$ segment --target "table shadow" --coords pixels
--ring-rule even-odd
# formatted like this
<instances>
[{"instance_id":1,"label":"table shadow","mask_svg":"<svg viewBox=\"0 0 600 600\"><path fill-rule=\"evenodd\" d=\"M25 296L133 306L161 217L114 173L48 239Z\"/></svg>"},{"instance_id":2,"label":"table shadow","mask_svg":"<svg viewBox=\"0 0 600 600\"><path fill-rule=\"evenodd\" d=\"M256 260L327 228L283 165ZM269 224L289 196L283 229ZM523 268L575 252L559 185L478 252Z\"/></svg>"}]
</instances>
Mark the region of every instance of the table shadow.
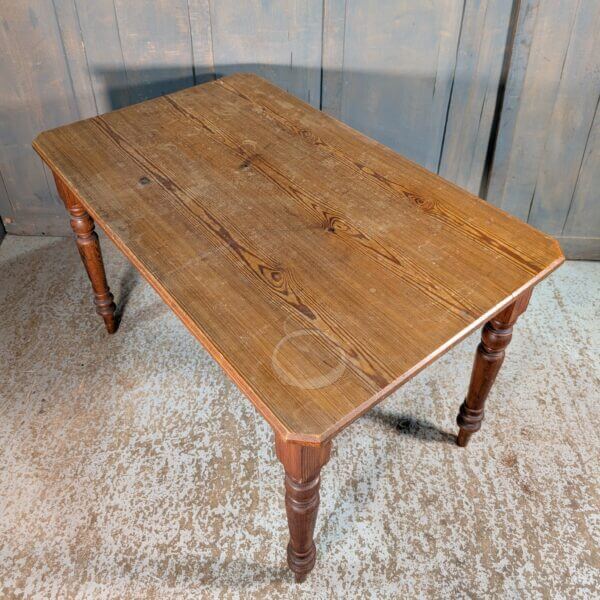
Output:
<instances>
[{"instance_id":1,"label":"table shadow","mask_svg":"<svg viewBox=\"0 0 600 600\"><path fill-rule=\"evenodd\" d=\"M120 277L118 289L119 290L118 295L115 293L115 301L117 308L115 312L115 316L118 324L120 324L125 313L129 299L134 288L136 287L140 280L136 269L130 264L128 264L123 275Z\"/></svg>"},{"instance_id":2,"label":"table shadow","mask_svg":"<svg viewBox=\"0 0 600 600\"><path fill-rule=\"evenodd\" d=\"M380 409L376 409L366 414L365 417L382 424L393 428L400 434L410 436L424 441L445 443L455 445L457 436L441 429L429 421L417 418L407 414L399 414L386 411Z\"/></svg>"}]
</instances>

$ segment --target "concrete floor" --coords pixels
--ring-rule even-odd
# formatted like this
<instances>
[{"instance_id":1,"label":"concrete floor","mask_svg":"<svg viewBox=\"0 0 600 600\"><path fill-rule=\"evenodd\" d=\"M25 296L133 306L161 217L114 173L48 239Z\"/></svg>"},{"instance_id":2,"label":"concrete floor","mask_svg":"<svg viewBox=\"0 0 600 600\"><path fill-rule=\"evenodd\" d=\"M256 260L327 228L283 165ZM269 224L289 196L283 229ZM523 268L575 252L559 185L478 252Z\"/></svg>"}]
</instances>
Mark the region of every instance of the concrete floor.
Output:
<instances>
[{"instance_id":1,"label":"concrete floor","mask_svg":"<svg viewBox=\"0 0 600 600\"><path fill-rule=\"evenodd\" d=\"M538 287L526 316L519 322L502 372L490 397L486 422L466 451L454 446L454 418L467 386L476 337L469 338L337 437L331 462L323 471L322 500L317 530L318 564L306 583L296 587L285 567L286 522L284 515L282 470L274 455L270 427L108 240L103 242L109 281L124 311L120 332L110 338L92 309L88 284L72 239L7 237L0 247L0 597L5 598L547 598L597 598L600 589L599 412L600 263L569 262Z\"/></svg>"}]
</instances>

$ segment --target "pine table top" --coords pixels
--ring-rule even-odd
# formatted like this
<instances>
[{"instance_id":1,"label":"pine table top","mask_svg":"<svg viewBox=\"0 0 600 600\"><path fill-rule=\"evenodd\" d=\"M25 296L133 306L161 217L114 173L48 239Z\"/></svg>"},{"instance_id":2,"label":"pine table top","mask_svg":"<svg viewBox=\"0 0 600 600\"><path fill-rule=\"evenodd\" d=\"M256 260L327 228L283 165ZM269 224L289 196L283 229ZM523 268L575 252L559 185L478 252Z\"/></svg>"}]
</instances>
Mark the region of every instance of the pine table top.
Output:
<instances>
[{"instance_id":1,"label":"pine table top","mask_svg":"<svg viewBox=\"0 0 600 600\"><path fill-rule=\"evenodd\" d=\"M34 148L199 340L252 401L283 439L319 443L328 439L399 386L561 264L564 258L556 241L254 75L238 74L42 133L34 142Z\"/></svg>"}]
</instances>

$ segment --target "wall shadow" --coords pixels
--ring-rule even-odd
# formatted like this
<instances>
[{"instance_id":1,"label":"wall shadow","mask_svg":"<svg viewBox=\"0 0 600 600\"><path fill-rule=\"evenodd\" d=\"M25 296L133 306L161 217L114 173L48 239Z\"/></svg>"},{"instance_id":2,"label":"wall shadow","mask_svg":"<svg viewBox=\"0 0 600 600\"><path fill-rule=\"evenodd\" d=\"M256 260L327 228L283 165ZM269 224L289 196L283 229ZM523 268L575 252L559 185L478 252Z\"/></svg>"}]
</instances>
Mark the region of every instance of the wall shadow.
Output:
<instances>
[{"instance_id":1,"label":"wall shadow","mask_svg":"<svg viewBox=\"0 0 600 600\"><path fill-rule=\"evenodd\" d=\"M392 74L380 71L330 70L308 67L295 67L292 71L289 65L256 63L219 65L214 73L202 73L191 76L189 71L182 71L181 67L128 69L126 73L115 68L95 68L95 76L104 81L108 103L102 102L111 111L128 105L157 97L238 72L251 72L262 76L316 108L324 110L367 135L437 173L440 165L450 112L451 90L466 85L475 85L487 90L495 85L486 74L476 80L461 80L459 74L411 73ZM442 103L436 97L440 89L446 89L447 101ZM489 158L483 155L480 164Z\"/></svg>"}]
</instances>

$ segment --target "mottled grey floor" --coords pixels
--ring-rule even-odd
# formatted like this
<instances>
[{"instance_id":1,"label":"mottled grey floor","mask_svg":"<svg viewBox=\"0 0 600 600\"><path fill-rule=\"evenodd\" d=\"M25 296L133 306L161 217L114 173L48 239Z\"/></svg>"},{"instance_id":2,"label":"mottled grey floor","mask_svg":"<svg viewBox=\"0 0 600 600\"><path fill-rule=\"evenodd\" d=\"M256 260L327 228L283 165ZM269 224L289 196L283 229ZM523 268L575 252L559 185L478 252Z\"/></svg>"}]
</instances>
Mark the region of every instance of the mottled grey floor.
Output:
<instances>
[{"instance_id":1,"label":"mottled grey floor","mask_svg":"<svg viewBox=\"0 0 600 600\"><path fill-rule=\"evenodd\" d=\"M0 597L41 598L584 598L598 597L600 518L598 495L600 413L599 409L600 263L570 262L538 287L526 316L518 323L504 368L491 395L486 423L466 451L454 446L454 418L467 386L476 337L468 339L336 438L332 459L324 471L318 533L319 563L306 583L296 587L285 567L286 522L284 516L281 467L275 458L269 426L108 240L103 243L109 280L124 311L120 332L109 338L93 310L87 281L72 240L8 237L0 248Z\"/></svg>"}]
</instances>

